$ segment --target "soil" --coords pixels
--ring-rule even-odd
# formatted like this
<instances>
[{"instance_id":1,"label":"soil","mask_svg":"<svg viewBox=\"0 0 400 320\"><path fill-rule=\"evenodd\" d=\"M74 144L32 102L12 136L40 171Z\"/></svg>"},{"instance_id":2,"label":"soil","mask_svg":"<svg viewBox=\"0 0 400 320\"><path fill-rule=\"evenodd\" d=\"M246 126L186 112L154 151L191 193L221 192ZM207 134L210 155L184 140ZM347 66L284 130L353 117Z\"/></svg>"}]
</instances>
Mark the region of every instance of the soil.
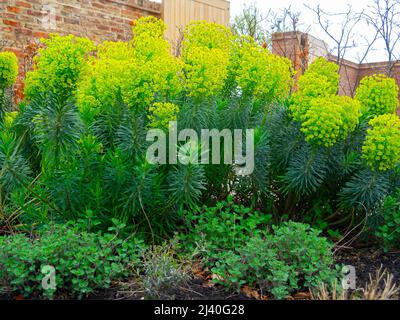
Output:
<instances>
[{"instance_id":1,"label":"soil","mask_svg":"<svg viewBox=\"0 0 400 320\"><path fill-rule=\"evenodd\" d=\"M337 263L354 266L356 270L356 277L357 287L364 288L366 283L369 282L369 274L375 275L376 271L382 266L383 269L387 269L389 273L393 274L395 283L400 286L400 251L386 253L381 250L371 249L350 249L345 251L340 252L336 258Z\"/></svg>"}]
</instances>

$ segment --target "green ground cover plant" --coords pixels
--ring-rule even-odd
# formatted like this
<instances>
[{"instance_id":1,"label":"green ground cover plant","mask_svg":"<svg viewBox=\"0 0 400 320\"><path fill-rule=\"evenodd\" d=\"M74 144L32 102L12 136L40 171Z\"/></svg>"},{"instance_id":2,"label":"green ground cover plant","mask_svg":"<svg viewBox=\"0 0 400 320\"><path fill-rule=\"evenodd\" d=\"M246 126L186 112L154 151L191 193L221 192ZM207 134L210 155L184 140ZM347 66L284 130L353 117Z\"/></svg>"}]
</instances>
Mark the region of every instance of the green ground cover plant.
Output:
<instances>
[{"instance_id":1,"label":"green ground cover plant","mask_svg":"<svg viewBox=\"0 0 400 320\"><path fill-rule=\"evenodd\" d=\"M210 269L212 273L217 275L217 282L231 289L239 291L244 286L256 287L264 294L271 293L276 299L283 299L296 290L307 288L315 288L321 283L331 284L336 280L339 274L334 266L333 260L332 243L320 235L320 231L313 229L308 225L289 221L276 226L271 226L271 216L265 215L239 205L235 205L228 201L219 203L214 207L205 207L194 212L188 212L185 216L187 223L183 233L178 236L182 246L182 250L201 259L202 263Z\"/></svg>"},{"instance_id":2,"label":"green ground cover plant","mask_svg":"<svg viewBox=\"0 0 400 320\"><path fill-rule=\"evenodd\" d=\"M138 266L145 247L143 242L132 239L127 240L119 236L117 230L110 230L108 234L90 233L78 226L66 225L51 225L42 229L34 238L21 234L0 237L0 286L3 294L16 295L20 294L28 298L84 298L98 290L109 288L114 280L126 278ZM55 275L55 286L46 288L42 287L42 280L47 272L45 266L52 266L56 268Z\"/></svg>"}]
</instances>

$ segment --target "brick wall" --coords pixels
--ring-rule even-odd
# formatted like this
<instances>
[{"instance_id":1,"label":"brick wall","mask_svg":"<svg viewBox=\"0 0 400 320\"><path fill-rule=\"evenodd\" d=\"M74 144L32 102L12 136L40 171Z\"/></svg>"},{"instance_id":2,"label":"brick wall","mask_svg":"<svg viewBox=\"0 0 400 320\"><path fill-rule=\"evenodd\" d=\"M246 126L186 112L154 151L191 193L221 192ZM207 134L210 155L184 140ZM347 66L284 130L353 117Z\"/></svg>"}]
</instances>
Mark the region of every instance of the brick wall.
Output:
<instances>
[{"instance_id":1,"label":"brick wall","mask_svg":"<svg viewBox=\"0 0 400 320\"><path fill-rule=\"evenodd\" d=\"M161 4L146 0L27 0L0 0L0 50L14 51L20 59L20 69L19 80L16 86L17 96L21 96L22 88L22 82L26 70L30 68L31 57L35 50L34 43L43 37L47 37L49 33L58 33L62 35L71 34L79 36L86 36L96 42L104 40L128 40L131 36L131 22L141 16L152 15L161 18Z\"/></svg>"}]
</instances>

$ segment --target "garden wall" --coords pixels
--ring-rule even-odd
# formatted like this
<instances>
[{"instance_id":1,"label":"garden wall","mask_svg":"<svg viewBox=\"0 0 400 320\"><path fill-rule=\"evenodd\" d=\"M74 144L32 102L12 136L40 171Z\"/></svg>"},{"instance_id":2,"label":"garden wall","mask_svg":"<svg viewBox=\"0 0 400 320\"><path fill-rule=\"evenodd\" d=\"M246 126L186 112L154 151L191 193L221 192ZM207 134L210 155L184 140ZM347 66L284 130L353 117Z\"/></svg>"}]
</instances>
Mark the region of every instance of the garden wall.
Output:
<instances>
[{"instance_id":1,"label":"garden wall","mask_svg":"<svg viewBox=\"0 0 400 320\"><path fill-rule=\"evenodd\" d=\"M15 52L20 60L20 73L16 88L18 98L22 98L22 80L26 72L31 66L31 59L36 49L35 44L41 37L47 37L49 33L72 34L79 36L86 36L97 42L104 40L126 40L130 38L132 33L130 23L141 16L153 15L161 18L161 3L145 0L65 0L61 1L53 0L0 0L0 51L6 50Z\"/></svg>"}]
</instances>

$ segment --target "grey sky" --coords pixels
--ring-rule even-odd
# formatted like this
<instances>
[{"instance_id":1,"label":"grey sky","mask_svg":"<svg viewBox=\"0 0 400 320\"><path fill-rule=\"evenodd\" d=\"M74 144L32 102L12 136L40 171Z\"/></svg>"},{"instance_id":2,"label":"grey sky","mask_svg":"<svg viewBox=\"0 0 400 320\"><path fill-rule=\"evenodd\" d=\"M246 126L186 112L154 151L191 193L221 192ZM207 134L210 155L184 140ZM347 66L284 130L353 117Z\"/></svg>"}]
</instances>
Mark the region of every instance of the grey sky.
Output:
<instances>
[{"instance_id":1,"label":"grey sky","mask_svg":"<svg viewBox=\"0 0 400 320\"><path fill-rule=\"evenodd\" d=\"M295 11L301 12L300 21L304 24L300 29L310 28L310 33L315 36L325 41L332 47L332 43L329 39L320 29L317 23L315 14L305 6L305 4L311 7L316 7L319 3L322 9L332 12L342 12L347 10L349 4L352 6L354 10L361 11L367 8L374 0L231 0L231 18L240 13L244 4L250 4L254 1L264 14L267 14L270 9L277 12L290 6ZM369 36L374 33L372 28L365 24L360 24L355 32L355 39L358 45L358 49L353 49L348 52L347 58L351 60L357 60L358 56L362 55L363 49L363 45L366 42L360 40L365 36ZM383 43L379 40L375 45L373 50L369 54L366 62L381 61L387 60L385 52L383 49ZM340 30L340 23L339 23L333 19L334 26L333 30L338 31ZM398 51L400 54L400 43L399 45Z\"/></svg>"}]
</instances>

